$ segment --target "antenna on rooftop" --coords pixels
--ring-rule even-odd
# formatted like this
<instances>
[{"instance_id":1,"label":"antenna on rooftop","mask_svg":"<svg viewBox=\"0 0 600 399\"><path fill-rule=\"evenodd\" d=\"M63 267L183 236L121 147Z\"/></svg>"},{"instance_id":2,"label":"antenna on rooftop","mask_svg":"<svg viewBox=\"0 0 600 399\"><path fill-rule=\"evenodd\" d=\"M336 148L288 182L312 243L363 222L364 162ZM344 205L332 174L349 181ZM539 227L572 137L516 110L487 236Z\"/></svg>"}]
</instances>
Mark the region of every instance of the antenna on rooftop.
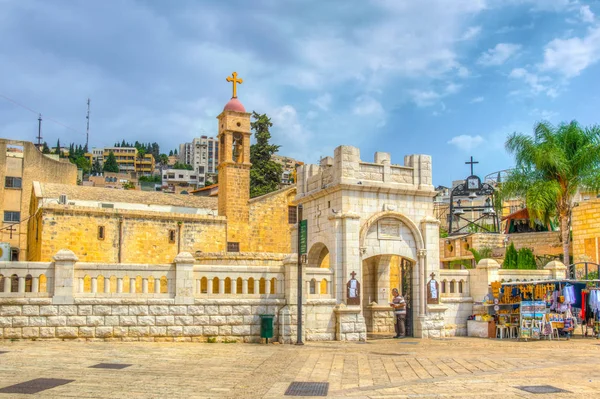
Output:
<instances>
[{"instance_id":1,"label":"antenna on rooftop","mask_svg":"<svg viewBox=\"0 0 600 399\"><path fill-rule=\"evenodd\" d=\"M39 114L38 121L38 132L37 141L38 148L42 146L42 142L41 129L42 118L41 114Z\"/></svg>"},{"instance_id":2,"label":"antenna on rooftop","mask_svg":"<svg viewBox=\"0 0 600 399\"><path fill-rule=\"evenodd\" d=\"M90 110L90 100L88 97L87 102L87 113L86 117L87 121L86 134L86 147L88 150L89 152L88 142L89 144L89 128Z\"/></svg>"}]
</instances>

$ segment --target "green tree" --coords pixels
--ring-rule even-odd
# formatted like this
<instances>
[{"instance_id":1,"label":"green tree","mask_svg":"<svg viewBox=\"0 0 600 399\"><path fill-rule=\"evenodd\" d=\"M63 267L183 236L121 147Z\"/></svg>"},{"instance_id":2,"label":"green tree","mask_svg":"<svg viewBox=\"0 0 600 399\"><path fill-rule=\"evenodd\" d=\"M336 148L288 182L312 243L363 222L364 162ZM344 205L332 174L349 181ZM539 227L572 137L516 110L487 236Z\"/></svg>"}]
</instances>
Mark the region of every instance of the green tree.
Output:
<instances>
[{"instance_id":1,"label":"green tree","mask_svg":"<svg viewBox=\"0 0 600 399\"><path fill-rule=\"evenodd\" d=\"M79 168L77 169L82 169L84 175L85 174L89 174L91 167L89 160L85 157L83 156L79 156L75 159L70 159L71 163L73 163Z\"/></svg>"},{"instance_id":2,"label":"green tree","mask_svg":"<svg viewBox=\"0 0 600 399\"><path fill-rule=\"evenodd\" d=\"M96 158L96 159L92 166L92 173L97 174L102 172L102 167L99 162L98 158Z\"/></svg>"},{"instance_id":3,"label":"green tree","mask_svg":"<svg viewBox=\"0 0 600 399\"><path fill-rule=\"evenodd\" d=\"M167 155L172 156L173 156L173 150L170 150L169 154Z\"/></svg>"},{"instance_id":4,"label":"green tree","mask_svg":"<svg viewBox=\"0 0 600 399\"><path fill-rule=\"evenodd\" d=\"M525 199L531 222L540 219L547 225L552 217L559 217L564 257L569 262L569 243L573 198L580 187L597 191L600 186L600 127L596 126L582 128L575 120L568 124L563 123L556 127L546 122L536 123L533 136L515 133L510 136L506 143L506 150L515 155L516 168L502 185L503 196L518 196Z\"/></svg>"},{"instance_id":5,"label":"green tree","mask_svg":"<svg viewBox=\"0 0 600 399\"><path fill-rule=\"evenodd\" d=\"M111 151L110 151L108 156L104 163L103 170L106 172L111 172L118 173L119 171L119 167L117 163L116 158L113 152Z\"/></svg>"},{"instance_id":6,"label":"green tree","mask_svg":"<svg viewBox=\"0 0 600 399\"><path fill-rule=\"evenodd\" d=\"M250 196L251 198L266 194L278 189L281 181L282 169L281 165L271 160L272 155L276 153L281 146L268 143L271 138L269 130L273 125L270 119L266 114L259 114L253 110L253 122L251 122L251 127L255 135L256 143L250 146L250 160L252 164L250 172Z\"/></svg>"},{"instance_id":7,"label":"green tree","mask_svg":"<svg viewBox=\"0 0 600 399\"><path fill-rule=\"evenodd\" d=\"M473 254L476 265L477 264L483 259L491 258L492 254L492 248L486 247L484 247L479 250L477 250L474 248L470 248L469 251Z\"/></svg>"},{"instance_id":8,"label":"green tree","mask_svg":"<svg viewBox=\"0 0 600 399\"><path fill-rule=\"evenodd\" d=\"M514 246L514 243L511 242L509 246L506 250L505 252L505 256L503 264L503 268L506 269L517 269L518 255L517 251Z\"/></svg>"},{"instance_id":9,"label":"green tree","mask_svg":"<svg viewBox=\"0 0 600 399\"><path fill-rule=\"evenodd\" d=\"M56 144L55 154L60 155L61 151L60 143L60 139L57 139L57 146Z\"/></svg>"},{"instance_id":10,"label":"green tree","mask_svg":"<svg viewBox=\"0 0 600 399\"><path fill-rule=\"evenodd\" d=\"M190 165L177 162L172 166L173 169L186 170L193 170L193 166Z\"/></svg>"},{"instance_id":11,"label":"green tree","mask_svg":"<svg viewBox=\"0 0 600 399\"><path fill-rule=\"evenodd\" d=\"M159 157L159 162L163 165L165 166L168 165L169 161L168 156L165 154L160 154Z\"/></svg>"},{"instance_id":12,"label":"green tree","mask_svg":"<svg viewBox=\"0 0 600 399\"><path fill-rule=\"evenodd\" d=\"M535 257L532 250L528 248L521 248L518 252L517 269L537 269L536 260L535 262Z\"/></svg>"},{"instance_id":13,"label":"green tree","mask_svg":"<svg viewBox=\"0 0 600 399\"><path fill-rule=\"evenodd\" d=\"M42 153L45 154L50 154L51 151L50 150L46 142L43 143Z\"/></svg>"}]
</instances>

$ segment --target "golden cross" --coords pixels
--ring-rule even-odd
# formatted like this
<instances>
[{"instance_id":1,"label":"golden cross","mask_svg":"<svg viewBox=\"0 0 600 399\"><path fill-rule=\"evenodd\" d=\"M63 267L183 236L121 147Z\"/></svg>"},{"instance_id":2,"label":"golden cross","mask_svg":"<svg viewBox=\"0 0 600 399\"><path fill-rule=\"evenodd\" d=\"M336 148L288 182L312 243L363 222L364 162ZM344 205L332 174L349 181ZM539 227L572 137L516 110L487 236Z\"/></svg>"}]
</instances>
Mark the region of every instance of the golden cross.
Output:
<instances>
[{"instance_id":1,"label":"golden cross","mask_svg":"<svg viewBox=\"0 0 600 399\"><path fill-rule=\"evenodd\" d=\"M238 83L242 85L243 81L240 77L240 79L237 78L237 72L233 72L232 75L232 76L226 78L227 81L233 83L233 94L232 98L237 98L236 84Z\"/></svg>"}]
</instances>

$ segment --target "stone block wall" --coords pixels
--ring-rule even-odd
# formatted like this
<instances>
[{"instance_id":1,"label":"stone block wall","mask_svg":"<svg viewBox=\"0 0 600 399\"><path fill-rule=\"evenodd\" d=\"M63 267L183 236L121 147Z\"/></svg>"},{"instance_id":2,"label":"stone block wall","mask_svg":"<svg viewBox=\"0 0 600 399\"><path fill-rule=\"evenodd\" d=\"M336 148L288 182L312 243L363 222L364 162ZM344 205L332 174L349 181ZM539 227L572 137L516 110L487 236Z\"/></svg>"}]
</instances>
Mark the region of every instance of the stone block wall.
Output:
<instances>
[{"instance_id":1,"label":"stone block wall","mask_svg":"<svg viewBox=\"0 0 600 399\"><path fill-rule=\"evenodd\" d=\"M447 309L444 314L444 336L467 336L467 318L473 314L473 298L469 297L465 297L463 298L442 298L442 304L447 307Z\"/></svg>"},{"instance_id":2,"label":"stone block wall","mask_svg":"<svg viewBox=\"0 0 600 399\"><path fill-rule=\"evenodd\" d=\"M366 341L367 337L366 326L364 318L360 311L355 309L347 308L344 306L339 306L334 309L336 316L336 339L346 341Z\"/></svg>"},{"instance_id":3,"label":"stone block wall","mask_svg":"<svg viewBox=\"0 0 600 399\"><path fill-rule=\"evenodd\" d=\"M523 248L528 248L532 249L535 255L558 255L562 254L562 248L561 235L560 231L554 231L552 232L517 233L508 235L509 244L512 242L517 250Z\"/></svg>"},{"instance_id":4,"label":"stone block wall","mask_svg":"<svg viewBox=\"0 0 600 399\"><path fill-rule=\"evenodd\" d=\"M335 340L336 330L336 318L333 310L336 304L336 299L314 299L307 301L303 308L305 316L304 321L304 329L306 340L315 341L328 341Z\"/></svg>"},{"instance_id":5,"label":"stone block wall","mask_svg":"<svg viewBox=\"0 0 600 399\"><path fill-rule=\"evenodd\" d=\"M573 208L572 215L572 231L573 239L572 246L574 262L589 262L600 263L600 199L594 199L592 200L579 202L579 206Z\"/></svg>"},{"instance_id":6,"label":"stone block wall","mask_svg":"<svg viewBox=\"0 0 600 399\"><path fill-rule=\"evenodd\" d=\"M291 231L295 224L290 222L288 217L289 207L292 206L296 192L295 188L287 188L250 200L250 219L251 233L249 238L250 244L250 251L257 252L291 253Z\"/></svg>"},{"instance_id":7,"label":"stone block wall","mask_svg":"<svg viewBox=\"0 0 600 399\"><path fill-rule=\"evenodd\" d=\"M30 238L34 261L50 261L55 253L61 249L69 249L78 254L79 259L84 262L128 263L169 263L180 252L220 252L226 250L226 222L224 218L202 215L192 215L156 212L147 213L142 211L76 207L68 205L46 205L30 223ZM98 235L99 226L104 227L104 238L100 239ZM174 234L173 241L170 235L171 230Z\"/></svg>"},{"instance_id":8,"label":"stone block wall","mask_svg":"<svg viewBox=\"0 0 600 399\"><path fill-rule=\"evenodd\" d=\"M273 299L197 299L190 305L176 305L174 299L109 299L103 298L89 299L77 298L72 305L52 305L52 298L0 298L0 339L61 339L147 341L205 341L210 337L216 337L217 341L227 340L241 342L260 342L261 314L274 314L274 339L278 339L279 333L278 315L285 301Z\"/></svg>"}]
</instances>

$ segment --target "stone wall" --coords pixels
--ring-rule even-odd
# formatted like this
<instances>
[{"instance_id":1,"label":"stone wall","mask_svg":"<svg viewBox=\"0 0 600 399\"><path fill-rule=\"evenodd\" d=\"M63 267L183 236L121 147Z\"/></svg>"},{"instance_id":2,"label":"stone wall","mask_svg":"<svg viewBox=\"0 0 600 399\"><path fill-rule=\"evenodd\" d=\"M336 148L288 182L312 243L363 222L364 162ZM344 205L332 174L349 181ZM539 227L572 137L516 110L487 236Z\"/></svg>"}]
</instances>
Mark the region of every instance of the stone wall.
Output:
<instances>
[{"instance_id":1,"label":"stone wall","mask_svg":"<svg viewBox=\"0 0 600 399\"><path fill-rule=\"evenodd\" d=\"M226 250L226 221L222 217L206 215L191 215L170 213L78 207L74 206L53 204L44 206L30 222L30 237L33 261L50 261L53 255L61 249L68 249L78 254L80 260L86 262L131 263L169 263L179 252L222 252ZM104 238L100 239L98 233L100 225L104 228Z\"/></svg>"},{"instance_id":2,"label":"stone wall","mask_svg":"<svg viewBox=\"0 0 600 399\"><path fill-rule=\"evenodd\" d=\"M573 208L572 215L572 229L573 239L572 246L574 262L589 262L600 263L600 199L594 199L592 200L579 202L579 206Z\"/></svg>"},{"instance_id":3,"label":"stone wall","mask_svg":"<svg viewBox=\"0 0 600 399\"><path fill-rule=\"evenodd\" d=\"M296 192L295 188L287 188L250 200L250 251L259 252L291 253L291 231L295 223L291 223L288 217L289 207L293 205L294 198Z\"/></svg>"},{"instance_id":4,"label":"stone wall","mask_svg":"<svg viewBox=\"0 0 600 399\"><path fill-rule=\"evenodd\" d=\"M508 235L508 245L513 242L516 249L529 248L533 250L534 254L538 256L545 255L552 255L557 256L563 253L561 238L561 231L553 231L551 232L516 233Z\"/></svg>"},{"instance_id":5,"label":"stone wall","mask_svg":"<svg viewBox=\"0 0 600 399\"><path fill-rule=\"evenodd\" d=\"M216 337L217 341L260 342L260 314L274 314L274 339L278 339L278 314L286 301L275 299L196 299L192 305L176 305L174 299L98 298L76 298L73 305L53 305L52 298L0 298L0 339L34 339L38 338L123 340L128 341L205 341L211 337Z\"/></svg>"}]
</instances>

